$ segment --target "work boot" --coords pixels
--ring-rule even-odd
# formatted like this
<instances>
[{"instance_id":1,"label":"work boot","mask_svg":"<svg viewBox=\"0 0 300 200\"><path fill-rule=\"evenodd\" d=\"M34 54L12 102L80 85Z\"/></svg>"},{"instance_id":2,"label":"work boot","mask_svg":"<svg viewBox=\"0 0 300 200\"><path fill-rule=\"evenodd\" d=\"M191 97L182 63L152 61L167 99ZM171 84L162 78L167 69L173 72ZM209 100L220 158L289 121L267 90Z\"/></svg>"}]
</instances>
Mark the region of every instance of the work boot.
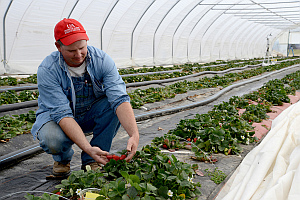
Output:
<instances>
[{"instance_id":1,"label":"work boot","mask_svg":"<svg viewBox=\"0 0 300 200\"><path fill-rule=\"evenodd\" d=\"M87 171L86 167L89 165L91 169L91 170L96 171L97 169L101 170L102 168L101 164L96 162L91 162L93 163L89 163L85 165L82 165L81 169L85 171Z\"/></svg>"},{"instance_id":2,"label":"work boot","mask_svg":"<svg viewBox=\"0 0 300 200\"><path fill-rule=\"evenodd\" d=\"M59 162L55 161L53 167L53 174L56 176L65 176L69 175L70 171L71 171L70 168L70 163L66 164L63 164Z\"/></svg>"}]
</instances>

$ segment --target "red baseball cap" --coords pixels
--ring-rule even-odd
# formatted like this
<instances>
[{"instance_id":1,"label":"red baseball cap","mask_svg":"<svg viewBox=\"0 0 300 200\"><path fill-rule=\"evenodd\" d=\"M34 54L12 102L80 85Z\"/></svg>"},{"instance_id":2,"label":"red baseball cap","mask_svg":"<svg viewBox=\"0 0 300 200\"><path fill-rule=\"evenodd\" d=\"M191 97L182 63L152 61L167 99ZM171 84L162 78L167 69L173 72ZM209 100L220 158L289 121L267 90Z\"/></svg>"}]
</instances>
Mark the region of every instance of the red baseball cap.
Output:
<instances>
[{"instance_id":1,"label":"red baseball cap","mask_svg":"<svg viewBox=\"0 0 300 200\"><path fill-rule=\"evenodd\" d=\"M77 41L82 40L89 40L89 39L83 26L77 20L73 19L68 19L64 18L64 19L57 23L54 29L54 36L56 41L60 40L63 44L67 46Z\"/></svg>"}]
</instances>

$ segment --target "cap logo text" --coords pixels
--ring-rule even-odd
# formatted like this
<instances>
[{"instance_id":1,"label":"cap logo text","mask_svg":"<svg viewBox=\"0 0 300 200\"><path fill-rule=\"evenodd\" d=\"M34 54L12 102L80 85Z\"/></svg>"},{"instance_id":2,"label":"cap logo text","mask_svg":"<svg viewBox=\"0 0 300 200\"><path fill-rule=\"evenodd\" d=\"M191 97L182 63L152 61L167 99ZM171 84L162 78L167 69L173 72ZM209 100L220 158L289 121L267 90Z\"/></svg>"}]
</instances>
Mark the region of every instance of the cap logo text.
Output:
<instances>
[{"instance_id":1,"label":"cap logo text","mask_svg":"<svg viewBox=\"0 0 300 200\"><path fill-rule=\"evenodd\" d=\"M67 28L69 29L64 30L64 33L67 34L74 31L80 31L80 28L75 26L74 24L67 24Z\"/></svg>"}]
</instances>

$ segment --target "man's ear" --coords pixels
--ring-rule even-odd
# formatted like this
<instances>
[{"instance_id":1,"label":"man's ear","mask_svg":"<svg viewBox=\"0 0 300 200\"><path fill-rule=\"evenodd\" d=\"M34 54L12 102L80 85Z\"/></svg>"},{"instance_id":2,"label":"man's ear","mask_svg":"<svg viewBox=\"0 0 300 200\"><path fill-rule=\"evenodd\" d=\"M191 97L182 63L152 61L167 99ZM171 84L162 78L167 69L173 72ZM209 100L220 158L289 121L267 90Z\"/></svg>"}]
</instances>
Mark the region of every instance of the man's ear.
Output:
<instances>
[{"instance_id":1,"label":"man's ear","mask_svg":"<svg viewBox=\"0 0 300 200\"><path fill-rule=\"evenodd\" d=\"M61 47L59 43L57 42L55 42L55 45L59 52L61 52Z\"/></svg>"}]
</instances>

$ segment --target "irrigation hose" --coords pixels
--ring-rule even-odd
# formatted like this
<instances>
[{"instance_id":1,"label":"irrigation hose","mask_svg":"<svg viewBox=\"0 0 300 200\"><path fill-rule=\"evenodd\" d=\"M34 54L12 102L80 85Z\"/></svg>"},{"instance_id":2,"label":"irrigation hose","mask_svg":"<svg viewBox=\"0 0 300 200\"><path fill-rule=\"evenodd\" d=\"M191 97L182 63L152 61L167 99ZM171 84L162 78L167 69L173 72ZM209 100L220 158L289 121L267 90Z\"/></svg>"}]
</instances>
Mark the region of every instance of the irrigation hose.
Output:
<instances>
[{"instance_id":1,"label":"irrigation hose","mask_svg":"<svg viewBox=\"0 0 300 200\"><path fill-rule=\"evenodd\" d=\"M0 169L9 167L11 165L18 162L35 154L43 152L43 149L37 144L33 144L35 145L32 145L22 149L16 151L0 157Z\"/></svg>"},{"instance_id":2,"label":"irrigation hose","mask_svg":"<svg viewBox=\"0 0 300 200\"><path fill-rule=\"evenodd\" d=\"M174 113L200 106L205 105L215 100L226 93L233 89L241 86L247 84L257 81L280 72L300 66L300 64L297 64L292 66L275 71L268 74L238 83L229 86L223 89L217 93L205 100L197 102L192 103L188 105L182 106L177 107L169 109L155 111L135 116L136 120L137 121L141 121L149 119L160 116L168 115ZM17 162L31 155L36 154L43 151L39 144L36 144L25 148L1 157L0 158L0 169Z\"/></svg>"}]
</instances>

